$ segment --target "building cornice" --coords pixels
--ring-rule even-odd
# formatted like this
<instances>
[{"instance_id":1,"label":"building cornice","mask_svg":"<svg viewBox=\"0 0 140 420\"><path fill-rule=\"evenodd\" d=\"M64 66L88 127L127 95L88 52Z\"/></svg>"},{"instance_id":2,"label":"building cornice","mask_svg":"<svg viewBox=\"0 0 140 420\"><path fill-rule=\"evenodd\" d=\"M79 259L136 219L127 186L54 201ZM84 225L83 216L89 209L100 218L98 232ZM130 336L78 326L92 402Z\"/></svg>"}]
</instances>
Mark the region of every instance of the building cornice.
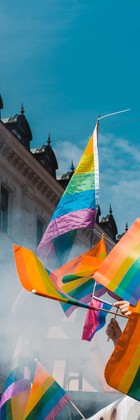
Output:
<instances>
[{"instance_id":1,"label":"building cornice","mask_svg":"<svg viewBox=\"0 0 140 420\"><path fill-rule=\"evenodd\" d=\"M47 200L53 205L52 209L57 205L63 192L63 188L59 184L46 170L34 157L32 153L25 148L16 137L15 135L8 130L2 122L0 122L0 153L3 158L2 163L8 164L8 168L15 174L16 179L18 175L18 180L20 184L24 189L24 185L27 193L28 186L30 191L36 191L36 194L39 194L39 198L43 201L47 198Z\"/></svg>"},{"instance_id":2,"label":"building cornice","mask_svg":"<svg viewBox=\"0 0 140 420\"><path fill-rule=\"evenodd\" d=\"M16 136L7 129L2 121L0 121L0 151L1 169L5 167L7 172L7 166L12 175L12 179L17 180L24 194L28 195L31 199L35 200L38 205L42 207L42 211L47 211L49 216L51 217L64 191L60 184L56 181L38 161L34 158L33 154L24 147L16 137ZM80 229L79 234L83 240L84 243L91 242L91 235L90 230L86 229ZM99 240L104 232L99 226L100 225L95 225L94 232L94 240L92 246ZM108 250L112 249L114 243L105 232L105 239L107 246Z\"/></svg>"}]
</instances>

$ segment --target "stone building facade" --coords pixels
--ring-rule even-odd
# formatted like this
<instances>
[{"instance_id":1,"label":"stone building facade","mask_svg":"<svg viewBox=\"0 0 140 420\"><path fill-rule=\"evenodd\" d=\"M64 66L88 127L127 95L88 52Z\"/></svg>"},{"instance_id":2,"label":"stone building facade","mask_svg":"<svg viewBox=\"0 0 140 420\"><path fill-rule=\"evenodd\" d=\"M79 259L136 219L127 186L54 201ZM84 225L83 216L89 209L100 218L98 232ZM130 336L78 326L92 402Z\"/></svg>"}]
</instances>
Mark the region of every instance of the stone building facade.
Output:
<instances>
[{"instance_id":1,"label":"stone building facade","mask_svg":"<svg viewBox=\"0 0 140 420\"><path fill-rule=\"evenodd\" d=\"M80 311L80 316L76 312L70 321L65 318L61 308L55 303L38 299L34 296L29 296L28 292L21 292L21 287L15 269L12 247L13 243L35 250L63 193L63 189L72 175L64 176L59 183L56 178L57 161L50 144L50 137L46 147L33 153L30 150L30 142L32 138L31 130L27 121L22 106L20 114L12 118L0 121L0 250L1 286L0 309L1 313L0 344L0 391L2 391L4 380L9 370L12 358L19 335L26 336L31 342L33 350L39 359L65 388L71 390L94 391L97 385L98 392L103 390L96 376L89 352L89 348L80 339L81 329L85 314ZM79 236L80 243L83 247L83 251L89 248L91 240L91 231L80 231ZM98 219L92 234L92 244L96 244L102 235L103 231ZM106 233L106 241L108 252L114 245L114 240Z\"/></svg>"}]
</instances>

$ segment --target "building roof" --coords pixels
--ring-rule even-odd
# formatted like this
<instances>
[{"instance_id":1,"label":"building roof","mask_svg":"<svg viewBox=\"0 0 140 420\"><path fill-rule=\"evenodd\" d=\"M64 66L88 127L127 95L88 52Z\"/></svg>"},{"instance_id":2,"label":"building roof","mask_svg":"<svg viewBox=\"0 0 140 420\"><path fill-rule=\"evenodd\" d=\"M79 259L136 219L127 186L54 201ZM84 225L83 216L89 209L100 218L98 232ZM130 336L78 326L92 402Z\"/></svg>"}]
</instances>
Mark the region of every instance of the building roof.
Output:
<instances>
[{"instance_id":1,"label":"building roof","mask_svg":"<svg viewBox=\"0 0 140 420\"><path fill-rule=\"evenodd\" d=\"M30 141L32 140L32 133L28 122L25 116L26 115L20 114L16 114L13 116L2 119L2 121L6 126L9 130L13 132L13 134L17 135L18 139L20 135L22 138L23 136L26 137L27 140Z\"/></svg>"}]
</instances>

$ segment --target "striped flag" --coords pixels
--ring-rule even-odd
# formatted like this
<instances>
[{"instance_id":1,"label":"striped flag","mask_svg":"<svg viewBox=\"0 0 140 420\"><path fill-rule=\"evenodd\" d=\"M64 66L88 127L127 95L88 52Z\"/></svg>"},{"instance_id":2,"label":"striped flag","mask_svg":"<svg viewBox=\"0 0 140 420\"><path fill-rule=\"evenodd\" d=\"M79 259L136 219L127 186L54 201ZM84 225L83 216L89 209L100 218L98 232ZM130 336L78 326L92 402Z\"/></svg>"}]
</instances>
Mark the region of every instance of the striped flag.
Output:
<instances>
[{"instance_id":1,"label":"striped flag","mask_svg":"<svg viewBox=\"0 0 140 420\"><path fill-rule=\"evenodd\" d=\"M101 240L89 250L82 254L55 270L53 273L55 275L57 283L59 287L63 286L63 283L65 283L73 279L68 277L71 275L76 276L82 277L87 276L91 276L99 267L107 255L106 247L105 243L104 236L102 236Z\"/></svg>"},{"instance_id":2,"label":"striped flag","mask_svg":"<svg viewBox=\"0 0 140 420\"><path fill-rule=\"evenodd\" d=\"M39 419L43 420L48 419L46 420L51 420L55 419L55 417L61 410L64 406L66 404L70 401L70 397L67 394L63 389L47 371L37 362L37 366L35 374L34 379L30 393L24 416L24 420L30 420Z\"/></svg>"},{"instance_id":3,"label":"striped flag","mask_svg":"<svg viewBox=\"0 0 140 420\"><path fill-rule=\"evenodd\" d=\"M31 379L32 373L35 368L34 362L32 362L28 352L26 354L25 346L28 344L21 338L20 338L13 358L12 367L8 377L5 384L4 391L1 398L0 405L1 420L19 420L23 419L23 417L28 399L31 387Z\"/></svg>"},{"instance_id":4,"label":"striped flag","mask_svg":"<svg viewBox=\"0 0 140 420\"><path fill-rule=\"evenodd\" d=\"M111 251L107 257L93 277L97 282L103 285L111 291L122 298L122 299L130 301L132 305L136 305L140 297L140 219L137 219L132 226L115 246Z\"/></svg>"},{"instance_id":5,"label":"striped flag","mask_svg":"<svg viewBox=\"0 0 140 420\"><path fill-rule=\"evenodd\" d=\"M82 277L75 276L74 275L74 279L64 284L61 288L62 291L72 298L84 303L88 303L90 302L93 289L94 282L92 278L90 276L81 278ZM61 302L61 305L64 312L68 318L71 314L77 307L72 304L68 304ZM69 278L73 277L73 276L69 276ZM67 278L68 280L68 275Z\"/></svg>"},{"instance_id":6,"label":"striped flag","mask_svg":"<svg viewBox=\"0 0 140 420\"><path fill-rule=\"evenodd\" d=\"M93 290L94 284L95 282L91 276L95 272L107 255L106 251L106 247L104 237L103 235L101 239L92 249L82 254L77 257L56 270L49 276L54 275L56 279L56 283L61 290L72 298L85 303L89 303L91 301L91 297ZM62 303L61 304L66 316L70 316L70 315L76 308L76 306L68 304ZM96 284L95 291L95 295L98 297L102 296L107 290L102 285Z\"/></svg>"},{"instance_id":7,"label":"striped flag","mask_svg":"<svg viewBox=\"0 0 140 420\"><path fill-rule=\"evenodd\" d=\"M123 393L128 395L136 400L140 401L140 314L136 312L132 313L124 331L121 336L114 351L111 356L106 366L105 371L105 377L108 384L112 387Z\"/></svg>"},{"instance_id":8,"label":"striped flag","mask_svg":"<svg viewBox=\"0 0 140 420\"><path fill-rule=\"evenodd\" d=\"M99 166L98 161L97 138L98 125L97 123L93 133L91 136L86 148L74 173L67 187L64 192L47 228L38 247L38 255L42 258L47 256L58 255L58 258L62 257L66 252L67 248L71 249L75 236L76 231L81 228L93 228L95 222L99 191ZM62 266L62 259L61 264Z\"/></svg>"},{"instance_id":9,"label":"striped flag","mask_svg":"<svg viewBox=\"0 0 140 420\"><path fill-rule=\"evenodd\" d=\"M16 266L17 272L21 283L23 287L27 290L31 292L35 292L37 294L47 298L73 305L74 305L89 309L89 305L83 302L76 299L72 298L56 285L55 278L51 278L46 270L43 265L34 253L29 249L14 245L13 247ZM51 277L54 277L53 273Z\"/></svg>"},{"instance_id":10,"label":"striped flag","mask_svg":"<svg viewBox=\"0 0 140 420\"><path fill-rule=\"evenodd\" d=\"M113 304L106 303L99 301L95 300L97 299L92 298L90 305L91 306L96 308L99 310L93 310L95 311L88 310L83 328L82 339L83 340L91 341L97 331L98 331L105 325L106 315L107 317L107 312L102 312L102 309L104 309L108 311L111 309L112 305Z\"/></svg>"}]
</instances>

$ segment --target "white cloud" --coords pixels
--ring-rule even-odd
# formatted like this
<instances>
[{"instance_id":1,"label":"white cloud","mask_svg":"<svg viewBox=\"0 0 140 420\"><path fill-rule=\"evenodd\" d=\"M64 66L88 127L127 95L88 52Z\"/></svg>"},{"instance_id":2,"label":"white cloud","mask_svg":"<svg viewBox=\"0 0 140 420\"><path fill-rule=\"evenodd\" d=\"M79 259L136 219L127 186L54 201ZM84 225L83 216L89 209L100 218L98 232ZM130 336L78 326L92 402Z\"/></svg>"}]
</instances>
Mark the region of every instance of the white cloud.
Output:
<instances>
[{"instance_id":1,"label":"white cloud","mask_svg":"<svg viewBox=\"0 0 140 420\"><path fill-rule=\"evenodd\" d=\"M129 226L133 223L136 218L139 217L140 211L140 196L139 198L140 184L139 168L140 158L140 150L135 148L127 139L117 138L113 135L108 135L100 137L101 144L100 147L101 151L100 168L100 187L101 185L100 194L101 207L104 213L108 202L107 213L111 202L114 216L118 225L118 229L120 233L124 231L126 222L127 221Z\"/></svg>"},{"instance_id":2,"label":"white cloud","mask_svg":"<svg viewBox=\"0 0 140 420\"><path fill-rule=\"evenodd\" d=\"M71 171L71 165L72 160L75 168L76 168L77 164L80 159L83 152L82 145L74 144L69 141L64 141L66 142L61 141L60 140L55 148L55 150L56 154L59 165L59 169L57 173L57 175L58 177L62 175L63 173L67 173L70 169Z\"/></svg>"},{"instance_id":3,"label":"white cloud","mask_svg":"<svg viewBox=\"0 0 140 420\"><path fill-rule=\"evenodd\" d=\"M99 140L99 150L100 172L100 201L102 216L108 214L110 204L112 205L114 217L118 226L119 233L124 232L126 221L129 227L140 214L140 198L139 194L140 188L140 177L139 173L140 153L140 149L136 150L133 146L127 139L117 138L112 134L102 135L100 133ZM71 160L73 160L75 168L76 167L83 152L87 141L82 141L81 145L78 145L69 141L62 141L57 143L57 147L55 149L59 164L59 170L58 174L66 173L70 168Z\"/></svg>"}]
</instances>

